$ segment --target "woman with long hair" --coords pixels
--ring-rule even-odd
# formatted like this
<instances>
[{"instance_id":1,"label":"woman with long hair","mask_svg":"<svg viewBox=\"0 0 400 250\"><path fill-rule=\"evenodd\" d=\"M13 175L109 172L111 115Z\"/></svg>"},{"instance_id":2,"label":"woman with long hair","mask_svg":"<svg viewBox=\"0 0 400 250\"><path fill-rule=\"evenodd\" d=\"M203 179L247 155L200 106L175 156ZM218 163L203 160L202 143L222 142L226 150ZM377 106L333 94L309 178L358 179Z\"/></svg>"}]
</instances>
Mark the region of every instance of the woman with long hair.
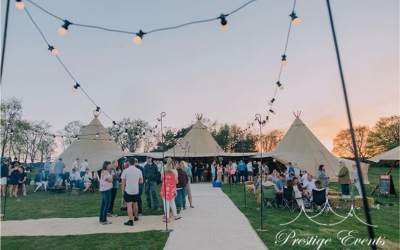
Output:
<instances>
[{"instance_id":1,"label":"woman with long hair","mask_svg":"<svg viewBox=\"0 0 400 250\"><path fill-rule=\"evenodd\" d=\"M164 166L163 172L162 170L161 174L161 178L162 184L160 192L163 200L164 205L165 219L164 221L170 222L170 210L172 210L172 212L175 216L175 220L177 220L181 218L182 217L177 216L177 212L176 205L174 200L176 196L176 190L177 176L176 176L173 163L169 162Z\"/></svg>"},{"instance_id":2,"label":"woman with long hair","mask_svg":"<svg viewBox=\"0 0 400 250\"><path fill-rule=\"evenodd\" d=\"M185 165L183 161L181 161L178 166L177 168L178 176L178 182L176 185L177 192L177 196L175 200L176 205L177 205L179 210L181 210L183 208L184 211L186 208L186 193L188 181L188 177L186 172L184 170L184 165ZM182 208L181 205L181 199L182 201Z\"/></svg>"},{"instance_id":3,"label":"woman with long hair","mask_svg":"<svg viewBox=\"0 0 400 250\"><path fill-rule=\"evenodd\" d=\"M111 162L107 161L106 160L103 164L100 177L100 191L102 195L102 203L100 211L100 223L103 225L107 225L112 223L108 221L107 220L107 213L110 205L111 199L111 190L113 186L112 182L114 173L112 174L109 173L109 169L111 168Z\"/></svg>"},{"instance_id":4,"label":"woman with long hair","mask_svg":"<svg viewBox=\"0 0 400 250\"><path fill-rule=\"evenodd\" d=\"M326 189L327 195L329 191L329 177L325 170L325 166L323 165L319 165L318 176L318 178L321 182L323 186Z\"/></svg>"}]
</instances>

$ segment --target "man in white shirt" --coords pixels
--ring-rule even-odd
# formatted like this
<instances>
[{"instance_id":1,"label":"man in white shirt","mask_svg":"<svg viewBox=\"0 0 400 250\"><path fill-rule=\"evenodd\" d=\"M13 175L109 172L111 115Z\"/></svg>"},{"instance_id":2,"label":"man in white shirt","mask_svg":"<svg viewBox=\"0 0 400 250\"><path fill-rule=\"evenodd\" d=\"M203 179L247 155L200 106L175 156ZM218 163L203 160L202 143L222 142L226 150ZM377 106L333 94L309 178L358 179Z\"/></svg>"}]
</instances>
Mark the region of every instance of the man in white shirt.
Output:
<instances>
[{"instance_id":1,"label":"man in white shirt","mask_svg":"<svg viewBox=\"0 0 400 250\"><path fill-rule=\"evenodd\" d=\"M86 160L82 163L81 162L80 173L81 177L82 177L86 174L86 170L89 166L88 159L84 159Z\"/></svg>"},{"instance_id":2,"label":"man in white shirt","mask_svg":"<svg viewBox=\"0 0 400 250\"><path fill-rule=\"evenodd\" d=\"M239 181L238 174L239 176L238 166L236 162L237 161L233 161L232 166L232 170L236 171L235 172L235 179L234 183L237 183Z\"/></svg>"},{"instance_id":3,"label":"man in white shirt","mask_svg":"<svg viewBox=\"0 0 400 250\"><path fill-rule=\"evenodd\" d=\"M307 177L305 181L303 181L303 190L305 190L308 196L312 195L312 189L315 189L315 181L317 180L313 179L313 176L311 175L307 175Z\"/></svg>"},{"instance_id":4,"label":"man in white shirt","mask_svg":"<svg viewBox=\"0 0 400 250\"><path fill-rule=\"evenodd\" d=\"M121 188L124 199L127 204L128 216L129 220L123 224L127 226L134 226L133 220L138 222L138 207L137 203L139 199L139 184L143 184L143 176L142 171L134 166L138 163L138 159L132 157L128 159L129 163L129 167L122 172L121 179ZM133 217L134 214L134 219Z\"/></svg>"},{"instance_id":5,"label":"man in white shirt","mask_svg":"<svg viewBox=\"0 0 400 250\"><path fill-rule=\"evenodd\" d=\"M77 171L81 170L79 168L79 158L76 158L76 159L73 163L71 170L75 169Z\"/></svg>"},{"instance_id":6,"label":"man in white shirt","mask_svg":"<svg viewBox=\"0 0 400 250\"><path fill-rule=\"evenodd\" d=\"M307 179L308 175L307 171L303 171L303 176L302 174L301 181L303 185L304 183Z\"/></svg>"},{"instance_id":7,"label":"man in white shirt","mask_svg":"<svg viewBox=\"0 0 400 250\"><path fill-rule=\"evenodd\" d=\"M249 161L246 166L247 166L247 170L248 180L251 181L252 181L253 169L252 161Z\"/></svg>"}]
</instances>

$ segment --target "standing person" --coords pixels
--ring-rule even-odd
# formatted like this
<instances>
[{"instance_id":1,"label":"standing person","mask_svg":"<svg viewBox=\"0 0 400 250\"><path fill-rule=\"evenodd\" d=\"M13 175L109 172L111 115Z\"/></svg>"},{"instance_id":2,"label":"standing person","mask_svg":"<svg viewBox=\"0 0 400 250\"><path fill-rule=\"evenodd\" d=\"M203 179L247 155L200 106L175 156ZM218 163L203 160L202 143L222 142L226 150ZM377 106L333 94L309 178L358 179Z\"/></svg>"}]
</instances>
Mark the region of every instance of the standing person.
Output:
<instances>
[{"instance_id":1,"label":"standing person","mask_svg":"<svg viewBox=\"0 0 400 250\"><path fill-rule=\"evenodd\" d=\"M294 177L295 174L295 170L294 167L293 167L291 162L289 162L288 165L288 169L287 169L289 176L292 172Z\"/></svg>"},{"instance_id":2,"label":"standing person","mask_svg":"<svg viewBox=\"0 0 400 250\"><path fill-rule=\"evenodd\" d=\"M6 195L6 190L8 179L10 159L8 158L6 158L1 165L1 194L4 198Z\"/></svg>"},{"instance_id":3,"label":"standing person","mask_svg":"<svg viewBox=\"0 0 400 250\"><path fill-rule=\"evenodd\" d=\"M80 171L80 160L79 158L75 158L77 159L73 162L72 169L76 169L76 171ZM83 176L85 171L83 171L83 173L80 172L81 177Z\"/></svg>"},{"instance_id":4,"label":"standing person","mask_svg":"<svg viewBox=\"0 0 400 250\"><path fill-rule=\"evenodd\" d=\"M300 176L300 170L297 164L298 163L294 163L294 169L295 175L298 179Z\"/></svg>"},{"instance_id":5,"label":"standing person","mask_svg":"<svg viewBox=\"0 0 400 250\"><path fill-rule=\"evenodd\" d=\"M108 221L107 220L107 214L109 207L111 199L111 194L113 175L109 174L109 170L111 167L111 162L107 161L106 160L103 164L100 179L100 187L99 189L102 195L102 203L100 211L100 223L103 225L107 225L113 223Z\"/></svg>"},{"instance_id":6,"label":"standing person","mask_svg":"<svg viewBox=\"0 0 400 250\"><path fill-rule=\"evenodd\" d=\"M154 209L159 211L158 205L158 201L155 189L158 173L158 169L156 165L152 162L152 158L148 155L146 166L145 164L144 169L145 177L144 175L145 187L145 193L147 202L147 206L150 210L151 208L151 200L153 200ZM150 193L151 191L151 195L150 197Z\"/></svg>"},{"instance_id":7,"label":"standing person","mask_svg":"<svg viewBox=\"0 0 400 250\"><path fill-rule=\"evenodd\" d=\"M218 163L216 164L217 174L217 182L222 182L223 170L223 166Z\"/></svg>"},{"instance_id":8,"label":"standing person","mask_svg":"<svg viewBox=\"0 0 400 250\"><path fill-rule=\"evenodd\" d=\"M176 184L177 196L175 200L175 202L179 211L183 207L183 210L187 209L186 208L186 190L188 182L188 178L187 174L184 170L184 163L182 160L177 167L178 177L178 183ZM182 207L181 206L181 198L182 200Z\"/></svg>"},{"instance_id":9,"label":"standing person","mask_svg":"<svg viewBox=\"0 0 400 250\"><path fill-rule=\"evenodd\" d=\"M175 216L175 220L182 218L177 215L177 211L176 206L174 199L176 196L176 188L177 178L175 174L175 172L173 168L173 163L169 162L163 167L165 168L162 173L161 171L162 177L161 175L162 184L160 192L163 200L164 206L165 219L164 222L170 222L170 210L172 210L172 212Z\"/></svg>"},{"instance_id":10,"label":"standing person","mask_svg":"<svg viewBox=\"0 0 400 250\"><path fill-rule=\"evenodd\" d=\"M15 196L13 197L18 197L17 192L18 194L18 187L20 179L21 170L17 161L16 163L15 161L14 165L12 165L9 171L10 186L9 193L10 197Z\"/></svg>"},{"instance_id":11,"label":"standing person","mask_svg":"<svg viewBox=\"0 0 400 250\"><path fill-rule=\"evenodd\" d=\"M142 215L143 212L142 207L142 198L141 198L143 193L144 187L144 183L139 183L139 188L138 201L137 206L138 204L138 215ZM142 173L142 176L144 176L144 168L138 164L138 160L136 158L134 163L135 167L139 169ZM160 180L161 180L159 176L158 178ZM159 173L161 170L160 168L160 170ZM161 182L160 183L161 185Z\"/></svg>"},{"instance_id":12,"label":"standing person","mask_svg":"<svg viewBox=\"0 0 400 250\"><path fill-rule=\"evenodd\" d=\"M34 180L36 186L37 184L37 188L33 191L35 192L40 188L42 187L40 186L44 186L45 191L47 191L47 186L48 182L47 182L45 177L44 170L42 169L40 169L37 174L36 173Z\"/></svg>"},{"instance_id":13,"label":"standing person","mask_svg":"<svg viewBox=\"0 0 400 250\"><path fill-rule=\"evenodd\" d=\"M191 184L194 180L193 177L194 179L193 174L193 170L192 172L193 167L191 163L189 162L187 162L187 166L190 170L190 174L191 172L189 179L190 177L190 182Z\"/></svg>"},{"instance_id":14,"label":"standing person","mask_svg":"<svg viewBox=\"0 0 400 250\"><path fill-rule=\"evenodd\" d=\"M127 204L128 216L129 220L123 224L129 226L133 226L135 221L139 221L138 214L138 207L137 205L139 193L139 184L143 182L143 178L142 171L134 166L139 162L134 158L129 158L128 162L130 166L122 172L121 179L121 189L125 200ZM156 164L154 164L155 168L158 172Z\"/></svg>"},{"instance_id":15,"label":"standing person","mask_svg":"<svg viewBox=\"0 0 400 250\"><path fill-rule=\"evenodd\" d=\"M114 206L115 199L117 194L119 183L119 178L117 170L118 166L118 161L116 160L114 160L109 170L109 172L113 177L112 183L111 196L110 205L108 210L107 217L117 217L113 210Z\"/></svg>"},{"instance_id":16,"label":"standing person","mask_svg":"<svg viewBox=\"0 0 400 250\"><path fill-rule=\"evenodd\" d=\"M247 165L248 180L251 181L252 181L253 173L253 165L251 160L250 159Z\"/></svg>"},{"instance_id":17,"label":"standing person","mask_svg":"<svg viewBox=\"0 0 400 250\"><path fill-rule=\"evenodd\" d=\"M65 164L62 162L62 158L59 158L57 163L55 163L54 169L56 173L56 175L60 177L61 179L62 177L63 169L65 168Z\"/></svg>"},{"instance_id":18,"label":"standing person","mask_svg":"<svg viewBox=\"0 0 400 250\"><path fill-rule=\"evenodd\" d=\"M80 176L83 177L86 173L86 169L90 168L89 167L88 159L85 159L85 161L81 163L80 168ZM79 158L77 158L78 163L79 165Z\"/></svg>"},{"instance_id":19,"label":"standing person","mask_svg":"<svg viewBox=\"0 0 400 250\"><path fill-rule=\"evenodd\" d=\"M26 182L27 176L24 168L22 167L20 167L21 171L19 184L18 186L22 188L23 197L24 196L26 196Z\"/></svg>"},{"instance_id":20,"label":"standing person","mask_svg":"<svg viewBox=\"0 0 400 250\"><path fill-rule=\"evenodd\" d=\"M48 174L49 176L51 166L50 157L47 157L45 162L44 165L45 177L47 180Z\"/></svg>"},{"instance_id":21,"label":"standing person","mask_svg":"<svg viewBox=\"0 0 400 250\"><path fill-rule=\"evenodd\" d=\"M233 174L232 177L233 183L236 183L238 180L237 175L238 171L237 166L235 159L231 165L231 174Z\"/></svg>"},{"instance_id":22,"label":"standing person","mask_svg":"<svg viewBox=\"0 0 400 250\"><path fill-rule=\"evenodd\" d=\"M245 181L245 174L246 164L242 161L244 160L240 160L239 166L238 166L240 174L239 172L239 178L241 183Z\"/></svg>"},{"instance_id":23,"label":"standing person","mask_svg":"<svg viewBox=\"0 0 400 250\"><path fill-rule=\"evenodd\" d=\"M204 182L204 174L205 166L202 161L201 163L200 161L199 168L199 182Z\"/></svg>"},{"instance_id":24,"label":"standing person","mask_svg":"<svg viewBox=\"0 0 400 250\"><path fill-rule=\"evenodd\" d=\"M212 165L211 163L211 168L212 182L215 181L216 176L215 161L213 161Z\"/></svg>"},{"instance_id":25,"label":"standing person","mask_svg":"<svg viewBox=\"0 0 400 250\"><path fill-rule=\"evenodd\" d=\"M194 208L193 203L192 197L191 188L190 184L192 179L192 174L191 169L185 161L180 161L183 162L184 166L184 168L183 168L186 173L188 177L187 190L186 188L189 204L191 208Z\"/></svg>"},{"instance_id":26,"label":"standing person","mask_svg":"<svg viewBox=\"0 0 400 250\"><path fill-rule=\"evenodd\" d=\"M353 168L352 173L352 177L354 181L356 187L358 191L359 195L360 196L362 197L363 196L360 182L360 179L357 168L355 164L352 165Z\"/></svg>"},{"instance_id":27,"label":"standing person","mask_svg":"<svg viewBox=\"0 0 400 250\"><path fill-rule=\"evenodd\" d=\"M253 171L253 181L256 180L256 177L259 172L259 170L258 165L256 161L253 161L252 165Z\"/></svg>"},{"instance_id":28,"label":"standing person","mask_svg":"<svg viewBox=\"0 0 400 250\"><path fill-rule=\"evenodd\" d=\"M339 183L341 186L341 190L343 195L350 195L349 186L351 182L348 168L346 166L345 162L342 160L341 159L339 163L340 165L340 170L338 174L337 175L339 178Z\"/></svg>"},{"instance_id":29,"label":"standing person","mask_svg":"<svg viewBox=\"0 0 400 250\"><path fill-rule=\"evenodd\" d=\"M157 185L160 184L161 184L161 172L163 167L162 162L162 161L157 160L156 163L158 170L158 174L159 172L157 180ZM143 170L143 166L139 166L142 168ZM139 165L138 163L136 166Z\"/></svg>"},{"instance_id":30,"label":"standing person","mask_svg":"<svg viewBox=\"0 0 400 250\"><path fill-rule=\"evenodd\" d=\"M321 182L323 186L326 190L327 195L329 191L329 177L327 173L326 174L324 165L320 165L319 167L318 174L318 178Z\"/></svg>"}]
</instances>

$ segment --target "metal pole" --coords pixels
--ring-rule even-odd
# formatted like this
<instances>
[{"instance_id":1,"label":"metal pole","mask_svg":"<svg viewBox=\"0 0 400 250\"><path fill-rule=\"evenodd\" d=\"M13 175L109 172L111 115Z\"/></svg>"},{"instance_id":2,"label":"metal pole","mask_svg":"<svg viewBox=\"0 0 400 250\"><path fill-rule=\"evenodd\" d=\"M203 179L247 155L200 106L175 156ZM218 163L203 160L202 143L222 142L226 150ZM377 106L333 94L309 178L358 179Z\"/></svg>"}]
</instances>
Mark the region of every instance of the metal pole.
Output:
<instances>
[{"instance_id":1,"label":"metal pole","mask_svg":"<svg viewBox=\"0 0 400 250\"><path fill-rule=\"evenodd\" d=\"M3 40L2 53L1 62L0 79L0 86L2 83L3 69L4 65L4 61L6 45L7 34L8 26L9 13L10 5L10 0L7 1L6 12L5 22L4 31Z\"/></svg>"},{"instance_id":2,"label":"metal pole","mask_svg":"<svg viewBox=\"0 0 400 250\"><path fill-rule=\"evenodd\" d=\"M247 199L246 194L245 183L244 186L244 196L245 210L247 207ZM244 135L243 133L242 148L242 160L244 164ZM239 177L240 179L240 174ZM238 169L237 170L238 172Z\"/></svg>"},{"instance_id":3,"label":"metal pole","mask_svg":"<svg viewBox=\"0 0 400 250\"><path fill-rule=\"evenodd\" d=\"M263 149L262 142L262 125L266 123L265 122L264 120L263 122L260 114L256 114L255 116L255 120L258 121L260 130L260 159L261 157L260 181L259 185L260 189L260 229L256 229L259 231L265 231L267 230L263 229L263 184L263 176L262 157L262 153Z\"/></svg>"},{"instance_id":4,"label":"metal pole","mask_svg":"<svg viewBox=\"0 0 400 250\"><path fill-rule=\"evenodd\" d=\"M366 219L368 226L367 226L370 239L372 242L371 249L377 249L376 245L373 240L375 239L369 207L364 186L362 173L358 156L358 151L357 149L355 135L352 120L349 102L345 83L343 70L342 68L340 56L334 24L332 14L330 3L330 0L326 0L329 16L331 27L335 48L341 80L348 118L354 153L358 174L360 178L362 194L364 210Z\"/></svg>"},{"instance_id":5,"label":"metal pole","mask_svg":"<svg viewBox=\"0 0 400 250\"><path fill-rule=\"evenodd\" d=\"M161 128L161 137L163 148L162 147L162 152L163 162L164 160L165 155L164 153L165 147L164 143L163 130L163 117L167 116L165 112L162 112L160 116ZM167 201L165 196L164 202L165 214L166 219L165 222L165 230L160 231L162 232L167 233L174 231L172 229L168 229L168 219L170 218L167 218ZM164 194L166 195L166 184L165 179L166 181L165 168L165 164L163 167L163 172L164 190Z\"/></svg>"}]
</instances>

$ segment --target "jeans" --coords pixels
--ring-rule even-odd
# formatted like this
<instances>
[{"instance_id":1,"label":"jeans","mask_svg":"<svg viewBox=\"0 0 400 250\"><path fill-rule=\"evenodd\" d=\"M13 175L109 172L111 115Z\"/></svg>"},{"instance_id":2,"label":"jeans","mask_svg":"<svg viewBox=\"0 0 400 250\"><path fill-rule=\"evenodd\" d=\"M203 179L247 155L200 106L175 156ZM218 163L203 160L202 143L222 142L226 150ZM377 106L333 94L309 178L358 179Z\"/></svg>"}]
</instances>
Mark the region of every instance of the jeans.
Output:
<instances>
[{"instance_id":1,"label":"jeans","mask_svg":"<svg viewBox=\"0 0 400 250\"><path fill-rule=\"evenodd\" d=\"M114 202L117 194L118 188L112 188L111 191L111 196L110 203L108 211L108 213L113 213Z\"/></svg>"},{"instance_id":2,"label":"jeans","mask_svg":"<svg viewBox=\"0 0 400 250\"><path fill-rule=\"evenodd\" d=\"M349 184L341 184L341 190L343 195L350 195L349 188Z\"/></svg>"},{"instance_id":3,"label":"jeans","mask_svg":"<svg viewBox=\"0 0 400 250\"><path fill-rule=\"evenodd\" d=\"M46 180L50 172L50 170L45 170L45 178Z\"/></svg>"},{"instance_id":4,"label":"jeans","mask_svg":"<svg viewBox=\"0 0 400 250\"><path fill-rule=\"evenodd\" d=\"M110 205L111 197L111 190L106 190L108 191L102 191L102 203L100 211L100 222L106 222L107 220L107 213Z\"/></svg>"},{"instance_id":5,"label":"jeans","mask_svg":"<svg viewBox=\"0 0 400 250\"><path fill-rule=\"evenodd\" d=\"M73 187L78 188L82 190L84 189L84 182L80 180L73 180L71 181L70 182L70 186Z\"/></svg>"},{"instance_id":6,"label":"jeans","mask_svg":"<svg viewBox=\"0 0 400 250\"><path fill-rule=\"evenodd\" d=\"M186 208L186 186L185 188L177 189L177 195L175 199L176 206L179 208L177 209L181 208L181 198L182 200L182 204L183 208Z\"/></svg>"},{"instance_id":7,"label":"jeans","mask_svg":"<svg viewBox=\"0 0 400 250\"><path fill-rule=\"evenodd\" d=\"M141 214L142 214L142 197L141 199L143 192L144 186L143 184L139 184L139 188L138 201L138 213Z\"/></svg>"},{"instance_id":8,"label":"jeans","mask_svg":"<svg viewBox=\"0 0 400 250\"><path fill-rule=\"evenodd\" d=\"M239 175L239 171L238 169L235 173L236 177L236 179L235 183L239 183L240 182Z\"/></svg>"},{"instance_id":9,"label":"jeans","mask_svg":"<svg viewBox=\"0 0 400 250\"><path fill-rule=\"evenodd\" d=\"M156 193L155 188L155 181L146 181L145 184L145 192L147 203L148 208L151 208L151 202L150 191L153 201L154 209L158 209L158 202Z\"/></svg>"},{"instance_id":10,"label":"jeans","mask_svg":"<svg viewBox=\"0 0 400 250\"><path fill-rule=\"evenodd\" d=\"M86 176L85 175L85 173L87 172L83 171L81 172L80 173L80 177Z\"/></svg>"}]
</instances>

